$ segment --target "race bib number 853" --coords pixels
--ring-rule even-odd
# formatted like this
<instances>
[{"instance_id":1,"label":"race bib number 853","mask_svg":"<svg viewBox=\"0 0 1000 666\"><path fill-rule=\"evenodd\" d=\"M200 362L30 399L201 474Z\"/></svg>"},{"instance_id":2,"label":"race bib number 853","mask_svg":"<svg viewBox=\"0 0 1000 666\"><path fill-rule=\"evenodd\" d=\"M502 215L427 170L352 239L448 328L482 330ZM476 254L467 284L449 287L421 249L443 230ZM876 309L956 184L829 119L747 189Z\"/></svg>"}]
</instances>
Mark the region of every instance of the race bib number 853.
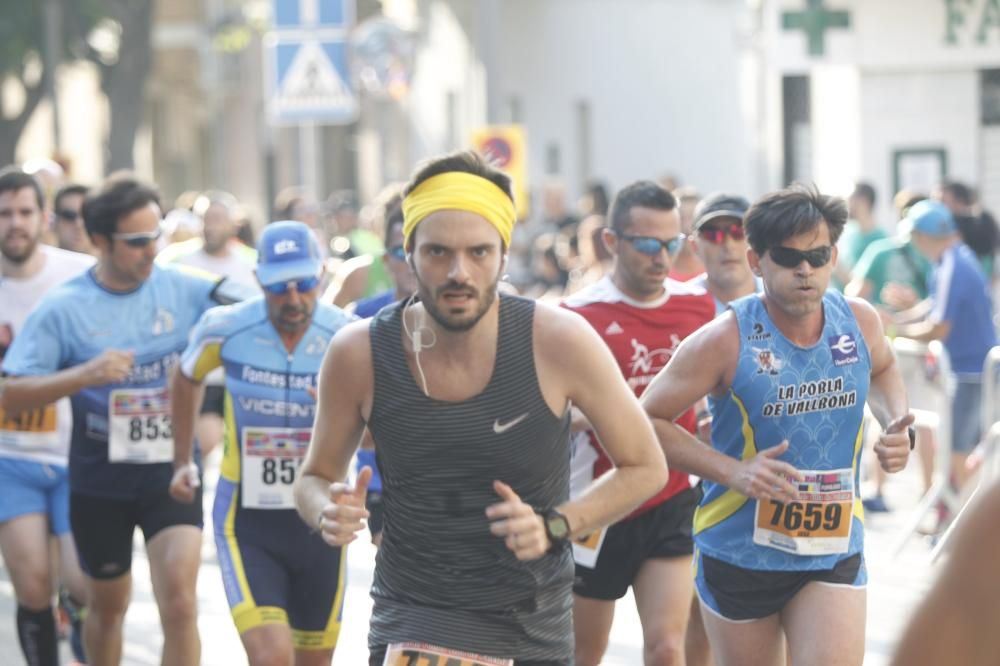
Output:
<instances>
[{"instance_id":1,"label":"race bib number 853","mask_svg":"<svg viewBox=\"0 0 1000 666\"><path fill-rule=\"evenodd\" d=\"M123 389L112 391L109 397L109 434L108 449L110 462L147 463L171 462L173 456L173 438L168 389L164 387L148 389Z\"/></svg>"}]
</instances>

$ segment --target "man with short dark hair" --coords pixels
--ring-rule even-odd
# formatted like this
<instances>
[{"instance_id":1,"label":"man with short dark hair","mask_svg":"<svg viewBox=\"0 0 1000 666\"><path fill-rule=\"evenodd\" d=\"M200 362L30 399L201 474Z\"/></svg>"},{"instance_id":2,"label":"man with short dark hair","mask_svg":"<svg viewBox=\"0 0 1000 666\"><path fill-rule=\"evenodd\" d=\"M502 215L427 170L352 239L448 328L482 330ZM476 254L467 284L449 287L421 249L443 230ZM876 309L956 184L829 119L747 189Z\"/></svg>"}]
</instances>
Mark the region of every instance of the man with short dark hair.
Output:
<instances>
[{"instance_id":1,"label":"man with short dark hair","mask_svg":"<svg viewBox=\"0 0 1000 666\"><path fill-rule=\"evenodd\" d=\"M874 187L864 182L858 182L848 199L848 220L838 244L838 263L835 267L834 280L836 286L842 290L850 282L852 269L857 265L865 250L872 243L887 237L886 231L878 225L874 215L874 209L876 198Z\"/></svg>"},{"instance_id":2,"label":"man with short dark hair","mask_svg":"<svg viewBox=\"0 0 1000 666\"><path fill-rule=\"evenodd\" d=\"M509 178L475 153L465 152L434 159L420 168L404 192L404 245L417 280L419 297L387 308L369 322L350 323L332 341L321 369L316 428L295 492L300 516L333 546L349 544L363 528L365 491L371 472L363 468L353 489L343 483L363 428L368 425L377 443L385 490L385 524L372 590L374 604L369 632L370 664L376 666L408 657L417 661L463 652L509 664L569 666L573 655L570 539L622 517L664 485L667 470L648 423L602 342L580 318L565 310L497 293L516 216ZM577 498L569 500L569 404L578 406L593 425L615 466Z\"/></svg>"},{"instance_id":3,"label":"man with short dark hair","mask_svg":"<svg viewBox=\"0 0 1000 666\"><path fill-rule=\"evenodd\" d=\"M58 663L57 637L52 607L54 571L58 568L60 581L68 588L67 606L73 623L72 643L77 657L82 660L79 608L87 597L70 531L67 461L73 417L67 398L29 410L14 413L0 407L0 551L14 588L17 603L16 622L23 653L29 666L47 666ZM62 250L42 243L45 210L42 190L33 177L13 168L0 172L0 363L4 360L9 346L22 332L27 317L44 295L86 270L95 262L91 256ZM50 536L58 542L58 562L50 559Z\"/></svg>"},{"instance_id":4,"label":"man with short dark hair","mask_svg":"<svg viewBox=\"0 0 1000 666\"><path fill-rule=\"evenodd\" d=\"M651 181L640 181L624 187L616 196L610 211L610 228L604 230L603 241L615 258L611 275L566 299L562 305L584 317L611 350L621 373L638 398L651 380L664 367L683 339L714 317L715 305L703 287L667 278L685 240L674 195ZM597 665L603 661L617 602L632 588L643 629L644 663L651 665L683 662L685 634L692 594L690 567L693 548L691 524L699 493L691 488L687 473L674 471L661 491L624 519L574 545L576 568L574 608L575 657L577 666ZM598 439L583 418L574 419L574 430L578 430L573 455L574 488L582 488L613 466ZM692 433L698 424L691 408L678 421Z\"/></svg>"},{"instance_id":5,"label":"man with short dark hair","mask_svg":"<svg viewBox=\"0 0 1000 666\"><path fill-rule=\"evenodd\" d=\"M110 179L83 204L86 229L99 253L97 265L45 296L31 314L3 360L3 371L11 376L2 393L2 408L15 412L36 409L67 396L72 400L73 428L69 457L70 518L80 562L86 575L88 607L84 625L87 660L95 665L116 664L121 660L123 622L131 592L132 539L136 526L143 530L164 636L162 664L181 666L198 663L200 648L196 619L195 585L200 558L202 516L200 498L193 505L176 502L167 493L172 474L173 444L167 385L168 376L185 346L190 329L205 310L218 303L216 282L154 265L156 242L161 234L159 196L154 189L124 174Z\"/></svg>"},{"instance_id":6,"label":"man with short dark hair","mask_svg":"<svg viewBox=\"0 0 1000 666\"><path fill-rule=\"evenodd\" d=\"M877 315L870 305L826 290L847 212L843 202L799 185L765 196L748 211L744 224L750 246L747 255L752 270L764 280L764 294L747 296L730 304L730 310L688 338L641 398L672 465L703 478L706 492L695 515L696 585L714 658L719 666L780 664L787 636L791 663L861 664L864 653L865 608L862 507L857 485L863 411L866 400L885 431L874 448L885 470L893 472L904 468L911 444L906 428L911 424L903 381ZM687 407L708 394L713 418L711 445L702 443L673 422Z\"/></svg>"}]
</instances>

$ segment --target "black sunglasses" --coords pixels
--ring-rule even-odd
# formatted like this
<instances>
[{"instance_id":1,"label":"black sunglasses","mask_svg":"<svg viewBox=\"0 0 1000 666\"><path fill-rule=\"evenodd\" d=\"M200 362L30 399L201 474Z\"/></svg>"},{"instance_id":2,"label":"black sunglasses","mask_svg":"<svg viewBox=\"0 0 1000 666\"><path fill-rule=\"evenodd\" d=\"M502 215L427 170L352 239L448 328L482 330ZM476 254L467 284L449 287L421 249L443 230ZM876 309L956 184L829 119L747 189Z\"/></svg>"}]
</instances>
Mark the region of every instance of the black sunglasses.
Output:
<instances>
[{"instance_id":1,"label":"black sunglasses","mask_svg":"<svg viewBox=\"0 0 1000 666\"><path fill-rule=\"evenodd\" d=\"M630 242L633 248L639 252L651 256L657 256L663 248L671 256L676 255L681 249L686 238L684 234L678 236L667 240L661 240L655 237L624 234L616 231L616 235L621 239Z\"/></svg>"},{"instance_id":2,"label":"black sunglasses","mask_svg":"<svg viewBox=\"0 0 1000 666\"><path fill-rule=\"evenodd\" d=\"M785 268L796 268L804 261L814 268L819 268L828 264L832 256L832 247L828 245L819 247L804 251L782 246L772 247L766 251L774 263Z\"/></svg>"},{"instance_id":3,"label":"black sunglasses","mask_svg":"<svg viewBox=\"0 0 1000 666\"><path fill-rule=\"evenodd\" d=\"M72 210L66 209L58 210L55 213L58 218L65 220L69 222L76 222L81 215L77 212Z\"/></svg>"},{"instance_id":4,"label":"black sunglasses","mask_svg":"<svg viewBox=\"0 0 1000 666\"><path fill-rule=\"evenodd\" d=\"M130 247L135 248L144 248L151 243L155 243L162 235L162 229L158 228L156 230L148 232L120 233L115 233L111 234L112 239L120 240Z\"/></svg>"}]
</instances>

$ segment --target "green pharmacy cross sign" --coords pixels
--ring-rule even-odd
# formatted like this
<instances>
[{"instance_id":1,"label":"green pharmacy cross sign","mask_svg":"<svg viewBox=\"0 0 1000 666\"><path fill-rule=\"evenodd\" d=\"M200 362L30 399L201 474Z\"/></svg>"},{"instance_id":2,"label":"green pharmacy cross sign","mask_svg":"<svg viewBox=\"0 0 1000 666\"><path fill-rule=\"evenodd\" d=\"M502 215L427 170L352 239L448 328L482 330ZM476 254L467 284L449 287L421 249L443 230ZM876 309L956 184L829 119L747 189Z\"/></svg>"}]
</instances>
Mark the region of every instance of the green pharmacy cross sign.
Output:
<instances>
[{"instance_id":1,"label":"green pharmacy cross sign","mask_svg":"<svg viewBox=\"0 0 1000 666\"><path fill-rule=\"evenodd\" d=\"M808 41L808 51L811 56L823 56L825 48L825 31L832 28L848 28L850 24L850 12L842 10L830 10L823 6L823 0L807 0L807 8L801 11L782 12L782 26L784 30L801 30L806 33Z\"/></svg>"}]
</instances>

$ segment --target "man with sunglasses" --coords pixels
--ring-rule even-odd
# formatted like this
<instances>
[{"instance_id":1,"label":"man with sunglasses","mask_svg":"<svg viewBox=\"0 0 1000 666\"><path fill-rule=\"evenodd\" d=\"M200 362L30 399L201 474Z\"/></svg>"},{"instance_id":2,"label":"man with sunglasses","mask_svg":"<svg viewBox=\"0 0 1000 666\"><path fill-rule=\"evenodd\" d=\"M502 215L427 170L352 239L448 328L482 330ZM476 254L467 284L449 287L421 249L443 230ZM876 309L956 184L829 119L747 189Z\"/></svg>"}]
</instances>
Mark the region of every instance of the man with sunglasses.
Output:
<instances>
[{"instance_id":1,"label":"man with sunglasses","mask_svg":"<svg viewBox=\"0 0 1000 666\"><path fill-rule=\"evenodd\" d=\"M225 452L213 510L217 553L232 614L251 664L328 665L339 633L346 560L343 548L330 549L317 532L296 516L291 489L307 447L316 411L310 392L316 388L316 376L330 339L350 318L335 306L317 303L323 264L315 237L303 222L283 221L266 226L259 241L256 277L265 294L239 304L208 311L197 325L172 382L171 398L175 440L172 496L190 504L197 496L197 481L192 456L195 420L206 375L217 367L225 369Z\"/></svg>"},{"instance_id":2,"label":"man with sunglasses","mask_svg":"<svg viewBox=\"0 0 1000 666\"><path fill-rule=\"evenodd\" d=\"M123 623L131 592L132 541L135 527L142 527L164 636L163 665L198 664L200 647L196 618L195 586L200 557L202 515L200 501L186 505L171 498L168 489L173 472L173 442L167 379L186 344L189 331L205 311L218 303L219 291L216 282L154 264L162 219L156 190L124 174L110 179L83 204L83 217L89 235L100 256L96 266L43 297L5 357L3 370L12 376L2 395L4 409L17 412L35 409L69 395L74 421L69 457L70 520L88 594L84 632L87 657L91 664L116 664L121 660Z\"/></svg>"},{"instance_id":3,"label":"man with sunglasses","mask_svg":"<svg viewBox=\"0 0 1000 666\"><path fill-rule=\"evenodd\" d=\"M16 414L0 409L0 550L15 591L17 632L27 663L31 666L54 664L58 660L57 632L52 609L54 570L69 592L65 606L72 610L85 599L84 585L70 531L67 459L73 420L68 398ZM45 210L43 190L34 177L15 168L0 171L0 362L15 337L21 335L26 317L44 295L93 266L93 257L69 252L42 243ZM83 660L78 612L70 612L73 625L72 644L77 658ZM50 541L57 542L58 558L50 558Z\"/></svg>"},{"instance_id":4,"label":"man with sunglasses","mask_svg":"<svg viewBox=\"0 0 1000 666\"><path fill-rule=\"evenodd\" d=\"M620 191L613 202L602 240L615 258L611 275L565 300L564 305L584 317L607 344L635 395L640 397L653 377L665 366L681 341L714 317L715 307L705 289L667 278L673 262L684 242L676 199L669 191L650 181L638 181ZM687 473L671 470L667 484L653 497L626 518L574 545L576 568L574 615L577 666L600 664L608 643L616 603L632 586L644 632L645 664L676 663L683 659L684 638L692 594L690 567L693 548L691 526L698 495L690 486ZM573 468L578 490L613 467L597 438L582 418L576 417ZM696 429L695 414L689 408L678 421L692 433Z\"/></svg>"},{"instance_id":5,"label":"man with sunglasses","mask_svg":"<svg viewBox=\"0 0 1000 666\"><path fill-rule=\"evenodd\" d=\"M59 189L53 200L53 228L59 249L86 254L95 254L95 250L88 237L83 223L82 212L82 206L88 191L87 187L77 184L68 184Z\"/></svg>"},{"instance_id":6,"label":"man with sunglasses","mask_svg":"<svg viewBox=\"0 0 1000 666\"><path fill-rule=\"evenodd\" d=\"M707 197L699 203L694 215L694 237L688 241L705 267L705 272L690 281L707 290L714 299L717 315L724 313L729 302L744 296L762 291L763 287L761 280L752 273L746 257L747 244L743 226L743 219L750 206L749 202L741 196L721 193L717 193Z\"/></svg>"},{"instance_id":7,"label":"man with sunglasses","mask_svg":"<svg viewBox=\"0 0 1000 666\"><path fill-rule=\"evenodd\" d=\"M797 185L765 196L748 211L744 223L750 248L746 254L753 272L764 279L764 294L747 296L730 304L730 310L686 340L641 399L672 465L703 477L706 493L695 515L696 585L715 662L721 666L780 664L786 635L792 663L861 664L864 652L866 573L863 554L863 514L857 480L865 400L884 429L874 449L884 470L895 473L905 467L912 439L905 387L876 311L868 304L827 290L836 255L835 245L847 219L844 202ZM704 444L674 424L674 419L707 394L713 416L711 445Z\"/></svg>"}]
</instances>

